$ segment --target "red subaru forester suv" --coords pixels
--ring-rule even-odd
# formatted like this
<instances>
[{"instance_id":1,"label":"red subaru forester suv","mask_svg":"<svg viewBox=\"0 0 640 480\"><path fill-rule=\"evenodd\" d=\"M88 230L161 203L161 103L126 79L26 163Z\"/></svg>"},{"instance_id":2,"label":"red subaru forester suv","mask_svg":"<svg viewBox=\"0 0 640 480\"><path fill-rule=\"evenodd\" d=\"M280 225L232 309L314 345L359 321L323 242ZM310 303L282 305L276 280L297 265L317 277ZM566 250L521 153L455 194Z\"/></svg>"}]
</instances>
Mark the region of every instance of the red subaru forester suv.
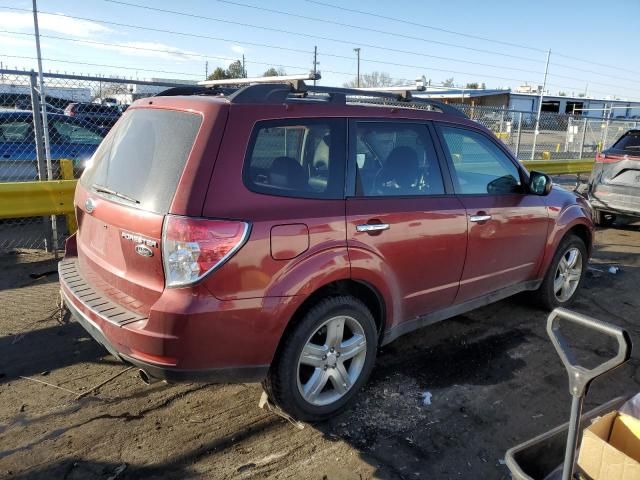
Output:
<instances>
[{"instance_id":1,"label":"red subaru forester suv","mask_svg":"<svg viewBox=\"0 0 640 480\"><path fill-rule=\"evenodd\" d=\"M528 289L545 307L568 306L574 299L585 272L592 245L591 210L585 200L556 186L543 174L527 171L495 136L451 106L396 93L371 92L305 85L301 80L228 89L213 87L176 88L156 97L140 100L127 110L99 147L79 182L74 199L79 230L67 241L65 259L58 265L63 299L77 320L116 357L139 368L142 379L171 381L262 382L271 400L298 419L326 419L349 403L372 372L378 347L416 329Z\"/></svg>"}]
</instances>

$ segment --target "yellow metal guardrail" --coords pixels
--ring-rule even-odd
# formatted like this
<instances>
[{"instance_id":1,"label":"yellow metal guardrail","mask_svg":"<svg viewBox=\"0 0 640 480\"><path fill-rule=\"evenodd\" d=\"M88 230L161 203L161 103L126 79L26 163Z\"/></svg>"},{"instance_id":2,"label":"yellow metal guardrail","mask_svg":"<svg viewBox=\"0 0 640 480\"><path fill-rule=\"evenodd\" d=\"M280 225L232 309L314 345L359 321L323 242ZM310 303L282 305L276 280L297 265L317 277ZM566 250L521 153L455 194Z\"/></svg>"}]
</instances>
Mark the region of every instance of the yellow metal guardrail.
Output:
<instances>
[{"instance_id":1,"label":"yellow metal guardrail","mask_svg":"<svg viewBox=\"0 0 640 480\"><path fill-rule=\"evenodd\" d=\"M529 171L533 170L548 174L548 175L575 174L590 173L594 164L594 160L531 160L521 162Z\"/></svg>"},{"instance_id":2,"label":"yellow metal guardrail","mask_svg":"<svg viewBox=\"0 0 640 480\"><path fill-rule=\"evenodd\" d=\"M0 183L0 218L4 219L56 215L65 215L69 234L77 231L73 202L77 180L74 179L73 168L73 161L64 158L60 162L60 170L63 180L51 181L16 182Z\"/></svg>"},{"instance_id":3,"label":"yellow metal guardrail","mask_svg":"<svg viewBox=\"0 0 640 480\"><path fill-rule=\"evenodd\" d=\"M73 179L73 165L71 160L60 160L61 177L65 180L53 181L44 181L0 183L0 218L4 219L54 215L65 215L69 233L74 232L77 228L74 212L73 200L77 180ZM590 173L594 164L594 160L535 160L531 161L521 161L528 170L536 170L550 175Z\"/></svg>"},{"instance_id":4,"label":"yellow metal guardrail","mask_svg":"<svg viewBox=\"0 0 640 480\"><path fill-rule=\"evenodd\" d=\"M64 215L73 213L73 202L76 180L61 180L55 181L15 182L0 183L0 218L16 218L53 215Z\"/></svg>"}]
</instances>

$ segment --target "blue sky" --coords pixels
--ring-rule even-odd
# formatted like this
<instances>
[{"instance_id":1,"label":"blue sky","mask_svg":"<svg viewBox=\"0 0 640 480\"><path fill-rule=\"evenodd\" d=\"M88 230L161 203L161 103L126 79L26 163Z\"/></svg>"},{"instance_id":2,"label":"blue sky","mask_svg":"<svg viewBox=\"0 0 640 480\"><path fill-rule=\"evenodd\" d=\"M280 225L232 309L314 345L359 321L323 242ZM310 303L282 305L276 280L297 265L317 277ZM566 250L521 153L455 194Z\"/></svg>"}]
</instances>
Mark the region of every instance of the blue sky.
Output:
<instances>
[{"instance_id":1,"label":"blue sky","mask_svg":"<svg viewBox=\"0 0 640 480\"><path fill-rule=\"evenodd\" d=\"M305 73L312 67L313 49L317 44L323 84L340 85L356 75L355 47L361 47L361 72L385 71L394 78L412 80L423 75L437 84L452 76L456 83L483 82L490 88L542 83L547 48L552 50L548 88L551 93L581 93L587 88L589 96L615 95L623 98L640 99L636 80L640 74L637 64L637 38L640 28L633 21L640 15L640 3L636 0L602 2L591 1L481 2L477 0L444 1L440 0L377 2L329 0L319 1L345 8L366 11L379 16L350 12L311 1L207 0L121 0L125 3L177 11L196 16L171 14L102 0L38 0L39 10L59 15L40 14L44 70L150 78L203 79L207 60L211 71L245 54L249 76L261 75L269 66L283 67L289 73ZM31 9L31 0L0 0L0 12L0 61L11 68L33 68L35 54L33 31L31 13L16 9ZM348 24L344 26L245 7L242 4ZM433 29L426 26L495 40L499 43ZM406 19L402 21L391 20L388 16ZM620 27L629 18L629 27ZM113 23L147 28L131 28ZM529 48L512 46L504 43L523 45Z\"/></svg>"}]
</instances>

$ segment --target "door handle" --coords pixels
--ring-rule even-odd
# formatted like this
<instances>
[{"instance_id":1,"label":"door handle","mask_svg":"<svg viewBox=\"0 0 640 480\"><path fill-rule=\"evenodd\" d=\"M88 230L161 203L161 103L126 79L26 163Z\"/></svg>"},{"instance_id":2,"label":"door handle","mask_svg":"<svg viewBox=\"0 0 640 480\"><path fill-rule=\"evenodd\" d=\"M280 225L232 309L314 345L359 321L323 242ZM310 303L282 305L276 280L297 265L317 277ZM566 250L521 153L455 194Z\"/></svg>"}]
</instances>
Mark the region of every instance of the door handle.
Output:
<instances>
[{"instance_id":1,"label":"door handle","mask_svg":"<svg viewBox=\"0 0 640 480\"><path fill-rule=\"evenodd\" d=\"M491 215L483 214L480 214L476 215L470 215L469 217L469 221L474 222L484 222L489 220L493 217Z\"/></svg>"},{"instance_id":2,"label":"door handle","mask_svg":"<svg viewBox=\"0 0 640 480\"><path fill-rule=\"evenodd\" d=\"M356 231L359 232L374 232L386 230L390 229L390 224L382 223L378 224L361 224L356 226Z\"/></svg>"}]
</instances>

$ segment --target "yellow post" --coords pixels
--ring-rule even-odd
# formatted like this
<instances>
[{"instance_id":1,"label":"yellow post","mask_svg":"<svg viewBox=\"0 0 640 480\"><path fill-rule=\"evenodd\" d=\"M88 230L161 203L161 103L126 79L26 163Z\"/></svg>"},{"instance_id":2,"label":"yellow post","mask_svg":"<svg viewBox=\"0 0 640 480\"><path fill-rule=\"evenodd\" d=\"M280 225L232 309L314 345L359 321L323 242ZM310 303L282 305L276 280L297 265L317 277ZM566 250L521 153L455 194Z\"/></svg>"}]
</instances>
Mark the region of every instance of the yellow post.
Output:
<instances>
[{"instance_id":1,"label":"yellow post","mask_svg":"<svg viewBox=\"0 0 640 480\"><path fill-rule=\"evenodd\" d=\"M543 151L542 154L542 159L545 160L550 160L551 156L550 152L548 151Z\"/></svg>"},{"instance_id":2,"label":"yellow post","mask_svg":"<svg viewBox=\"0 0 640 480\"><path fill-rule=\"evenodd\" d=\"M560 146L559 142L556 146L556 153L559 153L560 151Z\"/></svg>"},{"instance_id":3,"label":"yellow post","mask_svg":"<svg viewBox=\"0 0 640 480\"><path fill-rule=\"evenodd\" d=\"M73 161L69 159L60 159L60 170L61 178L65 180L74 180ZM77 229L77 224L74 211L74 213L68 214L65 215L66 222L68 233L71 234L75 233Z\"/></svg>"}]
</instances>

